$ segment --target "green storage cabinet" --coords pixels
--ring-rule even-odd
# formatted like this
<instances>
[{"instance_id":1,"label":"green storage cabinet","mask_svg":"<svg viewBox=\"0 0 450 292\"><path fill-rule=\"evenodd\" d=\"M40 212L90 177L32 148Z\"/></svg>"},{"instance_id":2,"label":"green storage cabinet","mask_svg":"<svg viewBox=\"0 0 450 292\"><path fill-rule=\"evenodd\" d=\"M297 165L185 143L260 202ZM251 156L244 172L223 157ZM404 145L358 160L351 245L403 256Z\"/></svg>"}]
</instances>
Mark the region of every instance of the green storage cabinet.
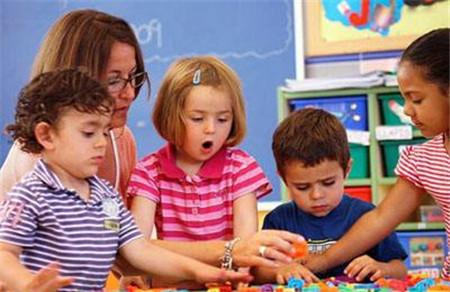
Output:
<instances>
[{"instance_id":1,"label":"green storage cabinet","mask_svg":"<svg viewBox=\"0 0 450 292\"><path fill-rule=\"evenodd\" d=\"M411 145L415 145L424 143L427 140L423 138L417 138L419 139L406 140L384 141L380 141L380 144L383 150L384 164L384 172L387 177L391 177L395 176L394 171L398 161L400 154L404 146Z\"/></svg>"},{"instance_id":2,"label":"green storage cabinet","mask_svg":"<svg viewBox=\"0 0 450 292\"><path fill-rule=\"evenodd\" d=\"M353 163L351 171L348 178L370 178L369 165L369 147L357 144L350 144L350 154L353 160Z\"/></svg>"},{"instance_id":3,"label":"green storage cabinet","mask_svg":"<svg viewBox=\"0 0 450 292\"><path fill-rule=\"evenodd\" d=\"M392 93L388 94L379 94L378 98L381 104L381 109L383 124L386 125L412 125L408 116L406 116L403 112L404 101L402 97L399 93Z\"/></svg>"},{"instance_id":4,"label":"green storage cabinet","mask_svg":"<svg viewBox=\"0 0 450 292\"><path fill-rule=\"evenodd\" d=\"M299 92L290 91L280 87L278 93L278 108L280 121L286 117L290 112L304 106L320 106L311 103L319 99L323 102L330 102L326 99L334 100L340 97L366 96L365 100L367 104L367 116L363 115L367 121L367 128L369 132L369 145L350 144L350 154L354 162L348 178L345 182L345 189L359 192L366 188L363 194L375 204L379 204L388 194L396 180L394 170L397 164L402 146L421 143L426 141L421 135L420 131L413 129L413 140L389 141L378 141L376 135L376 127L390 125L395 126L410 125L404 115L402 117L404 101L399 92L398 87L380 87L324 90ZM444 230L443 222L422 222L420 218L411 216L408 221L401 224L396 230L418 230L422 231L429 230ZM288 197L285 193L285 187L283 186L284 198Z\"/></svg>"}]
</instances>

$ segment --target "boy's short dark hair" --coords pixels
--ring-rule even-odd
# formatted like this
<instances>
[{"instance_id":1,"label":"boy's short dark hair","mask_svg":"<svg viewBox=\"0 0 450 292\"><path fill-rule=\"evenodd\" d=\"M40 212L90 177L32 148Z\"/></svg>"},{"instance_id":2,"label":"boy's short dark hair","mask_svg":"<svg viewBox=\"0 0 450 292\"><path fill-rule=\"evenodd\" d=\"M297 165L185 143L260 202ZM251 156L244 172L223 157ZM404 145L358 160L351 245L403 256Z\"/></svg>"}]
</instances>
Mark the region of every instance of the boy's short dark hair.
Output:
<instances>
[{"instance_id":1,"label":"boy's short dark hair","mask_svg":"<svg viewBox=\"0 0 450 292\"><path fill-rule=\"evenodd\" d=\"M114 101L105 88L101 84L84 73L77 69L64 69L43 73L37 76L27 85L20 92L16 108L15 122L6 127L6 132L10 134L14 140L20 142L22 151L33 153L40 153L43 148L36 139L34 132L36 125L41 122L45 122L52 126L56 124L64 110L71 108L83 113L97 113L103 115L111 112Z\"/></svg>"},{"instance_id":2,"label":"boy's short dark hair","mask_svg":"<svg viewBox=\"0 0 450 292\"><path fill-rule=\"evenodd\" d=\"M321 109L306 108L292 113L282 121L273 134L272 148L279 174L284 179L284 172L286 164L293 161L297 161L302 163L307 167L312 167L325 160L337 161L345 172L347 168L350 155L346 131L340 121L333 115Z\"/></svg>"}]
</instances>

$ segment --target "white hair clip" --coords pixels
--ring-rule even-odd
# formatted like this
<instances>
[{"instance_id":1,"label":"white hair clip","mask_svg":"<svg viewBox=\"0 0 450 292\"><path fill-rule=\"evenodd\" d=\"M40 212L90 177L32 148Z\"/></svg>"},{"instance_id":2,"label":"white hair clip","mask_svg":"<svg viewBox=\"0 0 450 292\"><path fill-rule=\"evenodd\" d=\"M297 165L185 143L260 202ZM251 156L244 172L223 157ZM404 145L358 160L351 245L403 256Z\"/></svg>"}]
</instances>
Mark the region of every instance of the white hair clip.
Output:
<instances>
[{"instance_id":1,"label":"white hair clip","mask_svg":"<svg viewBox=\"0 0 450 292\"><path fill-rule=\"evenodd\" d=\"M193 76L193 80L192 81L193 85L199 85L201 81L201 69L197 69L194 74Z\"/></svg>"}]
</instances>

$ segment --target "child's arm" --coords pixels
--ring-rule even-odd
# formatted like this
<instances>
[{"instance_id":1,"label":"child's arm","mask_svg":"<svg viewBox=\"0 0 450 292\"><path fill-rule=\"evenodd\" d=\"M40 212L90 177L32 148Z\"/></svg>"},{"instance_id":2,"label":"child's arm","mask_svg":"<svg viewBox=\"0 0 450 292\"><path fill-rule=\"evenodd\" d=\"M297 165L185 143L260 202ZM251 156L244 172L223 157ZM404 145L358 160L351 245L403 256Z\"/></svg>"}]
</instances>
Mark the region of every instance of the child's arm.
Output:
<instances>
[{"instance_id":1,"label":"child's arm","mask_svg":"<svg viewBox=\"0 0 450 292\"><path fill-rule=\"evenodd\" d=\"M195 260L172 252L152 244L147 240L140 238L128 243L119 250L120 254L124 256L129 262L137 268L151 274L172 279L176 279L180 281L189 280L193 280L199 283L220 282L230 281L233 282L248 282L252 279L248 274L231 271L226 271L200 262Z\"/></svg>"},{"instance_id":2,"label":"child's arm","mask_svg":"<svg viewBox=\"0 0 450 292\"><path fill-rule=\"evenodd\" d=\"M422 196L424 191L406 180L399 177L396 183L390 192L377 207L362 216L343 237L323 254L310 257L306 265L309 269L315 272L321 272L356 257L375 245L395 229L395 227L403 221L420 205Z\"/></svg>"},{"instance_id":3,"label":"child's arm","mask_svg":"<svg viewBox=\"0 0 450 292\"><path fill-rule=\"evenodd\" d=\"M402 260L396 259L392 260L388 262L383 262L377 261L367 255L364 255L359 257L352 260L346 268L347 273L349 276L354 278L358 281L362 281L368 276L370 276L370 281L375 281L381 278L385 278L387 277L401 279L405 278L407 274L407 269Z\"/></svg>"},{"instance_id":4,"label":"child's arm","mask_svg":"<svg viewBox=\"0 0 450 292\"><path fill-rule=\"evenodd\" d=\"M0 243L0 262L2 263L0 266L0 280L5 283L8 288L14 291L20 291L25 288L24 284L32 281L33 277L32 273L25 268L19 261L19 256L21 252L21 248L13 245L4 243Z\"/></svg>"},{"instance_id":5,"label":"child's arm","mask_svg":"<svg viewBox=\"0 0 450 292\"><path fill-rule=\"evenodd\" d=\"M248 238L252 235L257 232L258 226L257 201L256 197L254 193L250 193L240 197L233 202L233 229L234 237Z\"/></svg>"},{"instance_id":6,"label":"child's arm","mask_svg":"<svg viewBox=\"0 0 450 292\"><path fill-rule=\"evenodd\" d=\"M133 198L130 209L131 213L132 213L136 223L139 228L144 235L145 238L150 238L153 230L154 222L156 207L156 203L146 198L139 196Z\"/></svg>"},{"instance_id":7,"label":"child's arm","mask_svg":"<svg viewBox=\"0 0 450 292\"><path fill-rule=\"evenodd\" d=\"M135 221L140 230L145 238L150 238L153 232L154 220L156 209L156 203L146 198L139 196L135 196L131 202L130 210L133 215ZM134 276L121 276L119 282L120 289L124 289L131 284L141 289L146 289L151 287L148 286L147 275L136 275ZM116 267L114 267L116 273L120 275L123 274L123 267L119 267L121 262L122 264L123 260L119 255L119 262L116 261Z\"/></svg>"},{"instance_id":8,"label":"child's arm","mask_svg":"<svg viewBox=\"0 0 450 292\"><path fill-rule=\"evenodd\" d=\"M34 275L21 264L19 260L19 256L21 252L21 248L10 244L0 243L0 269L0 279L10 290L24 292L32 291L34 292L55 291L70 284L74 280L67 277L60 277L57 266L56 264L51 264L44 268Z\"/></svg>"}]
</instances>

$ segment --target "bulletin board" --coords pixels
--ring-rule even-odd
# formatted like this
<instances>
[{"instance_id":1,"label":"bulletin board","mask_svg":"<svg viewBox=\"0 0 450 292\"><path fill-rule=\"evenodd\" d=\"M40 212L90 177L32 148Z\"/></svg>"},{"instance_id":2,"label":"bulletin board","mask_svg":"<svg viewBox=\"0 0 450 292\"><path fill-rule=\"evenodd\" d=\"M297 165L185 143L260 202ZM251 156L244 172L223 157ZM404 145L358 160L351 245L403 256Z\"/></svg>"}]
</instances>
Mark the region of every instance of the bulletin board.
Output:
<instances>
[{"instance_id":1,"label":"bulletin board","mask_svg":"<svg viewBox=\"0 0 450 292\"><path fill-rule=\"evenodd\" d=\"M450 0L437 1L431 5L421 5L414 7L405 5L403 0L309 0L304 2L305 32L306 37L305 54L308 57L330 55L335 55L379 51L402 50L417 37L434 28L450 26L450 17L448 13L450 6ZM350 20L351 13L356 17L356 21L360 20L360 23L353 24ZM386 20L380 12L390 12L390 19Z\"/></svg>"}]
</instances>

